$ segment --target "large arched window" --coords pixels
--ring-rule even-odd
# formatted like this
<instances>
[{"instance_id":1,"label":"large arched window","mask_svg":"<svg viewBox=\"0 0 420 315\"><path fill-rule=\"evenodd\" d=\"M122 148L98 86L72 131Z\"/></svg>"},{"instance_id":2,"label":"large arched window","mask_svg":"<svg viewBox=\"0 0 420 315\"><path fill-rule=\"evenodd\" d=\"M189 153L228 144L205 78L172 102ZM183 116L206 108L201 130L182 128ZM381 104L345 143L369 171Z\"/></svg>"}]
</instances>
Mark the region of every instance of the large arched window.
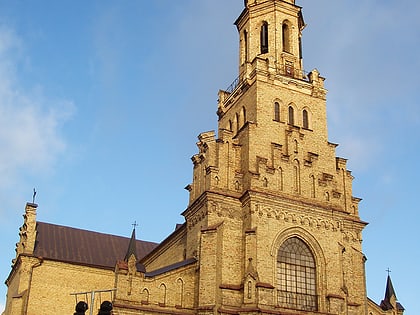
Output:
<instances>
[{"instance_id":1,"label":"large arched window","mask_svg":"<svg viewBox=\"0 0 420 315\"><path fill-rule=\"evenodd\" d=\"M302 240L297 237L291 237L282 244L278 252L277 263L277 279L278 301L279 306L295 309L310 311L317 311L316 280L316 267L314 257L310 249Z\"/></svg>"},{"instance_id":2,"label":"large arched window","mask_svg":"<svg viewBox=\"0 0 420 315\"><path fill-rule=\"evenodd\" d=\"M260 36L261 54L269 53L268 52L268 23L264 21L261 27Z\"/></svg>"}]
</instances>

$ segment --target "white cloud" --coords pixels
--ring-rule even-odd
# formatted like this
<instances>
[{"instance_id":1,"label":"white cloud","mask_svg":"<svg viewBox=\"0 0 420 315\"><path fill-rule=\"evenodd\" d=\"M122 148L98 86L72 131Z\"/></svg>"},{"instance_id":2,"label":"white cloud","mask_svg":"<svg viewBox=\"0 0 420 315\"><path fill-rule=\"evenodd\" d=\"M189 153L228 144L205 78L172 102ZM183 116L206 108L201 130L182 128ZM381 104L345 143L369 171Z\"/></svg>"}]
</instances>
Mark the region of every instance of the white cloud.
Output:
<instances>
[{"instance_id":1,"label":"white cloud","mask_svg":"<svg viewBox=\"0 0 420 315\"><path fill-rule=\"evenodd\" d=\"M66 150L66 142L60 134L60 130L64 122L69 119L75 108L71 101L63 100L56 100L44 95L42 87L32 83L30 89L24 87L20 80L18 70L23 57L23 43L12 30L0 26L0 188L2 192L0 200L18 187L22 179L19 174L23 173L38 174L51 171L59 155Z\"/></svg>"}]
</instances>

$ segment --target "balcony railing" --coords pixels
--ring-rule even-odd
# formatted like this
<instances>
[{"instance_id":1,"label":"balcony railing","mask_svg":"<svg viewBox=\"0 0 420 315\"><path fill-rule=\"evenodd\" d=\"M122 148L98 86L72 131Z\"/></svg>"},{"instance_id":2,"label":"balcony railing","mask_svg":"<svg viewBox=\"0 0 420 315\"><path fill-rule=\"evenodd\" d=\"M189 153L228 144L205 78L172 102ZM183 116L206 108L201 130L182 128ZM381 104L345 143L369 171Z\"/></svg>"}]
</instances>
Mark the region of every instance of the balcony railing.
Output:
<instances>
[{"instance_id":1,"label":"balcony railing","mask_svg":"<svg viewBox=\"0 0 420 315\"><path fill-rule=\"evenodd\" d=\"M308 73L308 72L293 67L289 65L283 65L281 66L276 68L276 72L277 74L309 82ZM229 93L232 93L237 88L240 83L240 78L243 76L239 75L226 89L225 91Z\"/></svg>"}]
</instances>

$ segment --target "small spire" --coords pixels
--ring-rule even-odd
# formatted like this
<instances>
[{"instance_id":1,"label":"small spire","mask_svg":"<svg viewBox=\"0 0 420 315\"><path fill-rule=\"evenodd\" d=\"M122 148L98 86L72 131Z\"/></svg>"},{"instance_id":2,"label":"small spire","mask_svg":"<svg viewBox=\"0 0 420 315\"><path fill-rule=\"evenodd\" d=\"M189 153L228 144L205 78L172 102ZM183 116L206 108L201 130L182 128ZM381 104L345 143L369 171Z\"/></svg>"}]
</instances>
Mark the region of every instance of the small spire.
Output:
<instances>
[{"instance_id":1,"label":"small spire","mask_svg":"<svg viewBox=\"0 0 420 315\"><path fill-rule=\"evenodd\" d=\"M391 300L393 297L396 301L397 299L394 288L393 287L391 279L389 273L388 274L386 288L384 300L387 301L391 301ZM386 271L390 272L389 269Z\"/></svg>"},{"instance_id":2,"label":"small spire","mask_svg":"<svg viewBox=\"0 0 420 315\"><path fill-rule=\"evenodd\" d=\"M397 312L402 314L404 310L404 308L397 300L396 294L389 273L391 272L388 267L387 272L388 272L387 281L386 285L385 296L380 305L381 308L386 311L391 310L393 309L399 311Z\"/></svg>"},{"instance_id":3,"label":"small spire","mask_svg":"<svg viewBox=\"0 0 420 315\"><path fill-rule=\"evenodd\" d=\"M126 255L124 259L126 262L132 256L130 255L134 255L137 261L136 239L135 232L136 226L138 226L138 225L135 220L135 222L131 225L133 225L133 229L129 244L128 249Z\"/></svg>"}]
</instances>

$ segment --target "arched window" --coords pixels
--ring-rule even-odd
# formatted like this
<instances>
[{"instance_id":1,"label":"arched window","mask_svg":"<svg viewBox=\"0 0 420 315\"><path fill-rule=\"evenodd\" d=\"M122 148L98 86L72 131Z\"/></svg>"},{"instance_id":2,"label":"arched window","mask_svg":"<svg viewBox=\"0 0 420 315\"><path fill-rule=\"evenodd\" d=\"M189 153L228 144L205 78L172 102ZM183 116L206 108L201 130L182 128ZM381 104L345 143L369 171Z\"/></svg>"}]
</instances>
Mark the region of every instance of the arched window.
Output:
<instances>
[{"instance_id":1,"label":"arched window","mask_svg":"<svg viewBox=\"0 0 420 315\"><path fill-rule=\"evenodd\" d=\"M269 53L268 52L268 24L267 22L263 22L260 33L260 38L261 54Z\"/></svg>"},{"instance_id":2,"label":"arched window","mask_svg":"<svg viewBox=\"0 0 420 315\"><path fill-rule=\"evenodd\" d=\"M291 106L289 106L288 111L288 117L289 123L290 125L294 125L294 108Z\"/></svg>"},{"instance_id":3,"label":"arched window","mask_svg":"<svg viewBox=\"0 0 420 315\"><path fill-rule=\"evenodd\" d=\"M280 106L278 102L275 102L274 105L274 121L275 121L279 122L280 120Z\"/></svg>"},{"instance_id":4,"label":"arched window","mask_svg":"<svg viewBox=\"0 0 420 315\"><path fill-rule=\"evenodd\" d=\"M238 132L240 128L240 121L238 113L235 114L236 126L236 132Z\"/></svg>"},{"instance_id":5,"label":"arched window","mask_svg":"<svg viewBox=\"0 0 420 315\"><path fill-rule=\"evenodd\" d=\"M184 306L184 283L182 279L180 278L177 279L178 289L178 302L177 306L182 307Z\"/></svg>"},{"instance_id":6,"label":"arched window","mask_svg":"<svg viewBox=\"0 0 420 315\"><path fill-rule=\"evenodd\" d=\"M160 293L159 303L161 306L165 306L166 305L167 293L167 289L165 284L163 283L161 283L159 287Z\"/></svg>"},{"instance_id":7,"label":"arched window","mask_svg":"<svg viewBox=\"0 0 420 315\"><path fill-rule=\"evenodd\" d=\"M282 35L283 51L288 52L290 52L290 30L289 26L285 23L283 23L282 28Z\"/></svg>"},{"instance_id":8,"label":"arched window","mask_svg":"<svg viewBox=\"0 0 420 315\"><path fill-rule=\"evenodd\" d=\"M309 129L309 121L308 112L305 108L302 113L303 125L302 125L304 129Z\"/></svg>"},{"instance_id":9,"label":"arched window","mask_svg":"<svg viewBox=\"0 0 420 315\"><path fill-rule=\"evenodd\" d=\"M245 125L247 117L246 119L246 111L245 107L242 107L242 120L243 118L242 123L242 125Z\"/></svg>"},{"instance_id":10,"label":"arched window","mask_svg":"<svg viewBox=\"0 0 420 315\"><path fill-rule=\"evenodd\" d=\"M142 295L142 304L148 304L149 302L149 292L147 288L145 288L144 290L143 288Z\"/></svg>"},{"instance_id":11,"label":"arched window","mask_svg":"<svg viewBox=\"0 0 420 315\"><path fill-rule=\"evenodd\" d=\"M277 262L278 300L279 306L295 309L310 311L317 311L316 278L316 267L314 257L309 247L300 239L296 237L291 237L283 243L278 252Z\"/></svg>"}]
</instances>

